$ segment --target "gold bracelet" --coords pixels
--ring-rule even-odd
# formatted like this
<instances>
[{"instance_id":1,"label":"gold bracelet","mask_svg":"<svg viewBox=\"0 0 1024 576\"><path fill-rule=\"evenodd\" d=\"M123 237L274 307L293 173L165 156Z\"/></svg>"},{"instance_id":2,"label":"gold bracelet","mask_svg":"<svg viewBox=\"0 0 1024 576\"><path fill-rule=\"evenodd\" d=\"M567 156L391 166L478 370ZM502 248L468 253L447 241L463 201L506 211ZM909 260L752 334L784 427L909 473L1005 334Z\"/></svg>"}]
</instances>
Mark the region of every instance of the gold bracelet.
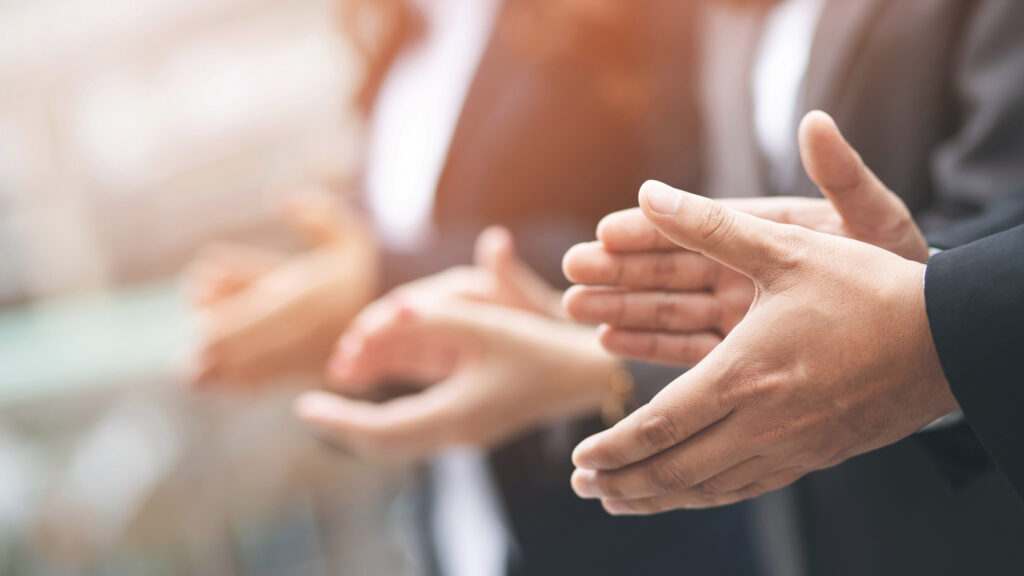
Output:
<instances>
[{"instance_id":1,"label":"gold bracelet","mask_svg":"<svg viewBox=\"0 0 1024 576\"><path fill-rule=\"evenodd\" d=\"M634 380L632 376L627 370L620 368L613 372L609 380L609 386L602 403L602 418L606 426L612 426L624 418L629 412L630 408L634 403Z\"/></svg>"}]
</instances>

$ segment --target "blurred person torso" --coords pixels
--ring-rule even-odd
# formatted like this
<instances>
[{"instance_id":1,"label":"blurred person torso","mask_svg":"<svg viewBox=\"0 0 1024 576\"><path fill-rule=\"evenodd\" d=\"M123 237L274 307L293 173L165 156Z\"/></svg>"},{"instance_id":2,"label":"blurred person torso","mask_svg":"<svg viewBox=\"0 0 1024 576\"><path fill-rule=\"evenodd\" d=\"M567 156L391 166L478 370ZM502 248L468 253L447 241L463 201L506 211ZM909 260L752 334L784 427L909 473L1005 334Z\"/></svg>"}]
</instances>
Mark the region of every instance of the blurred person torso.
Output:
<instances>
[{"instance_id":1,"label":"blurred person torso","mask_svg":"<svg viewBox=\"0 0 1024 576\"><path fill-rule=\"evenodd\" d=\"M473 236L489 224L499 223L511 227L528 262L557 284L564 285L559 266L560 250L571 245L571 239L591 237L594 225L605 213L634 204L635 191L646 175L662 177L689 188L697 188L700 150L692 145L697 134L691 38L679 31L692 23L692 2L646 1L625 5L615 2L539 2L527 0L475 4L464 11L457 2L390 2L381 4L402 5L414 16L392 17L412 24L396 25L396 49L379 48L372 56L365 97L369 143L363 187L383 238L392 238L391 253L419 252L400 275L390 266L388 286L449 265L467 263ZM428 245L446 257L422 265ZM411 158L401 169L392 163Z\"/></svg>"},{"instance_id":2,"label":"blurred person torso","mask_svg":"<svg viewBox=\"0 0 1024 576\"><path fill-rule=\"evenodd\" d=\"M365 199L386 242L385 283L390 286L469 261L475 235L496 222L509 226L526 261L557 285L564 285L560 270L561 255L572 243L592 238L597 221L608 212L634 205L637 188L651 176L694 189L699 179L692 36L681 31L692 24L692 3L671 1L615 2L531 1L483 2L433 0L403 3L407 13L390 18L395 31L392 48L379 48L371 62L364 100L369 141L364 178ZM684 563L706 574L752 574L754 570L744 506L722 511L674 514L648 519L612 519L595 503L576 499L568 485L571 446L600 424L595 421L535 432L498 449L488 457L459 450L435 461L429 484L434 487L431 524L438 567L451 573L497 563L481 556L507 557L511 574L557 574L585 570L592 574L673 573ZM487 485L492 473L501 494L496 500ZM496 526L504 511L508 528ZM469 551L476 559L457 558ZM467 520L476 507L476 523Z\"/></svg>"},{"instance_id":3,"label":"blurred person torso","mask_svg":"<svg viewBox=\"0 0 1024 576\"><path fill-rule=\"evenodd\" d=\"M412 4L424 22L419 34L396 58L382 83L369 119L365 193L379 237L388 249L396 251L413 251L430 239L432 214L436 188L469 86L492 31L496 14L501 2L497 0L415 0Z\"/></svg>"}]
</instances>

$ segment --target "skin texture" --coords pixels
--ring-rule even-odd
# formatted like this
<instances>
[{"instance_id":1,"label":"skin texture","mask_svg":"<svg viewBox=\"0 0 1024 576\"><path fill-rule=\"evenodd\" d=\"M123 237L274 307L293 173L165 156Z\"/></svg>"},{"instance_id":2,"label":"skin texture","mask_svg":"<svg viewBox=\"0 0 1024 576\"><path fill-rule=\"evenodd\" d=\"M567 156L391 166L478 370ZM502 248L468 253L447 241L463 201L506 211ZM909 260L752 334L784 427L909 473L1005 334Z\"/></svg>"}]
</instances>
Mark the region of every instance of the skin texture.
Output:
<instances>
[{"instance_id":1,"label":"skin texture","mask_svg":"<svg viewBox=\"0 0 1024 576\"><path fill-rule=\"evenodd\" d=\"M661 235L649 247L665 251L669 241L747 277L755 289L749 310L708 355L644 406L612 428L581 442L574 453L573 489L583 498L600 498L612 514L651 514L673 509L726 505L786 486L811 471L833 466L851 457L897 441L958 407L941 370L930 333L923 294L923 264L862 242L758 218L713 201L649 181L640 191L643 218ZM823 187L848 230L868 230L872 224L901 222L906 208L885 200L890 193L874 179L840 190ZM805 163L816 180L813 148L802 138ZM920 256L924 241L905 254ZM883 226L883 232L902 228Z\"/></svg>"},{"instance_id":2,"label":"skin texture","mask_svg":"<svg viewBox=\"0 0 1024 576\"><path fill-rule=\"evenodd\" d=\"M367 226L352 212L326 192L314 189L295 196L286 207L284 217L308 242L311 249L294 257L245 246L220 244L206 248L183 274L183 281L199 322L199 342L193 368L193 382L198 386L253 386L295 372L319 371L337 336L360 309L371 300L377 285L377 249Z\"/></svg>"},{"instance_id":3,"label":"skin texture","mask_svg":"<svg viewBox=\"0 0 1024 576\"><path fill-rule=\"evenodd\" d=\"M588 324L603 324L600 337L606 349L621 356L679 366L692 366L706 356L744 317L755 295L754 284L743 274L670 242L637 208L608 215L598 227L598 241L579 245L567 252L563 267L568 278L578 285L566 292L564 306L569 317ZM733 209L771 220L870 243L919 262L927 262L928 248L904 203L875 177L841 135L830 117L818 111L806 116L799 130L800 149L806 170L827 199L779 198L728 200L722 203Z\"/></svg>"},{"instance_id":4,"label":"skin texture","mask_svg":"<svg viewBox=\"0 0 1024 576\"><path fill-rule=\"evenodd\" d=\"M362 311L342 338L326 370L335 392L310 392L298 397L294 408L300 418L358 454L376 459L411 461L426 459L444 448L456 445L489 447L509 439L532 426L557 417L597 411L619 362L599 346L593 330L555 316L560 296L517 259L509 233L499 228L485 232L477 243L477 266L455 269L405 285ZM408 394L383 401L373 401L397 381L406 386Z\"/></svg>"}]
</instances>

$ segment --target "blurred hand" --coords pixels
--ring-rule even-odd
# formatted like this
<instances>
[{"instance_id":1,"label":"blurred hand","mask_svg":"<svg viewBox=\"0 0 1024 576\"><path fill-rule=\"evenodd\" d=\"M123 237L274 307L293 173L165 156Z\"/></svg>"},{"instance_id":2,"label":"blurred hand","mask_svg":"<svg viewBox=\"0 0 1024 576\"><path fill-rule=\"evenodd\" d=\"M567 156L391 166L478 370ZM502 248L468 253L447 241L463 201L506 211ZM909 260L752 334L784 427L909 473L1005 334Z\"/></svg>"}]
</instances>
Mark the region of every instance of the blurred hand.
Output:
<instances>
[{"instance_id":1,"label":"blurred hand","mask_svg":"<svg viewBox=\"0 0 1024 576\"><path fill-rule=\"evenodd\" d=\"M637 208L609 215L598 227L599 242L578 245L568 252L563 263L567 278L580 285L567 291L564 303L569 316L583 323L602 324L601 340L606 349L618 355L673 365L692 366L709 353L745 316L755 295L754 284L740 272L670 242ZM827 199L769 198L722 201L729 208L767 219L866 242L919 262L927 262L928 247L904 203L877 179L843 138L832 119L820 112L811 112L802 122L799 135L801 153L806 170Z\"/></svg>"},{"instance_id":2,"label":"blurred hand","mask_svg":"<svg viewBox=\"0 0 1024 576\"><path fill-rule=\"evenodd\" d=\"M603 499L607 510L614 514L655 513L671 509L725 505L785 486L811 471L833 466L853 456L894 442L958 408L942 372L930 334L923 291L924 265L867 244L756 218L652 181L641 189L640 200L644 215L667 239L724 265L753 280L756 295L748 314L704 360L672 383L650 402L609 430L583 441L574 452L573 488L583 497Z\"/></svg>"},{"instance_id":3,"label":"blurred hand","mask_svg":"<svg viewBox=\"0 0 1024 576\"><path fill-rule=\"evenodd\" d=\"M318 369L329 354L334 341L351 319L376 294L378 278L376 247L368 227L346 206L323 191L295 197L286 207L285 217L306 239L312 247L309 251L292 257L242 246L218 245L203 251L184 274L184 280L199 317L200 341L194 372L195 383L255 384L292 372Z\"/></svg>"},{"instance_id":4,"label":"blurred hand","mask_svg":"<svg viewBox=\"0 0 1024 576\"><path fill-rule=\"evenodd\" d=\"M419 351L413 357L408 350L386 340L375 340L376 336L395 319L396 310L404 306L427 309L458 300L486 303L551 318L560 314L561 295L519 258L511 234L504 228L495 226L486 230L478 237L475 248L475 265L458 267L399 286L389 294L366 307L341 337L328 365L329 378L343 386L348 394L364 393L373 396L375 389L403 376L409 376L416 366L431 366L437 363L431 340L414 340L408 343ZM428 382L437 381L438 377L413 378ZM405 359L409 365L398 367L395 363Z\"/></svg>"},{"instance_id":5,"label":"blurred hand","mask_svg":"<svg viewBox=\"0 0 1024 576\"><path fill-rule=\"evenodd\" d=\"M362 454L397 459L423 459L450 445L491 446L550 418L598 410L619 363L599 347L592 330L552 316L559 296L519 261L507 232L495 228L482 235L477 245L477 266L454 269L401 287L363 311L342 338L328 368L328 376L342 396L321 392L310 392L297 399L298 416ZM415 393L380 403L362 400L394 381L419 388Z\"/></svg>"}]
</instances>

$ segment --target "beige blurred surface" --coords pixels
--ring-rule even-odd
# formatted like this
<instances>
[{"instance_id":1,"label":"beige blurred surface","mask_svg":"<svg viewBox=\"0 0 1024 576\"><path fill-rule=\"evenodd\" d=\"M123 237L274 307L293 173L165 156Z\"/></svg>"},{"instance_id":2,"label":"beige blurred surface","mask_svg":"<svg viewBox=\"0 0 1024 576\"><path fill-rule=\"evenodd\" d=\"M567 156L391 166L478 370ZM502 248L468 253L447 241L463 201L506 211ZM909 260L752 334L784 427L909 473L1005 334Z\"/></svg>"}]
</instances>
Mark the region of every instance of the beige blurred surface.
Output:
<instances>
[{"instance_id":1,"label":"beige blurred surface","mask_svg":"<svg viewBox=\"0 0 1024 576\"><path fill-rule=\"evenodd\" d=\"M265 245L290 246L276 213L284 189L323 175L346 174L354 156L354 121L345 103L357 71L338 30L332 0L0 0L0 574L402 574L414 568L402 531L402 494L410 472L356 461L321 440L293 420L290 404L299 382L258 395L196 394L182 382L194 330L174 276L199 246L213 239L238 239Z\"/></svg>"},{"instance_id":2,"label":"beige blurred surface","mask_svg":"<svg viewBox=\"0 0 1024 576\"><path fill-rule=\"evenodd\" d=\"M213 237L258 237L267 232L277 190L322 174L346 172L353 152L351 117L344 103L357 70L337 32L335 9L331 0L0 0L0 251L0 302L78 291L175 272L201 242Z\"/></svg>"}]
</instances>

